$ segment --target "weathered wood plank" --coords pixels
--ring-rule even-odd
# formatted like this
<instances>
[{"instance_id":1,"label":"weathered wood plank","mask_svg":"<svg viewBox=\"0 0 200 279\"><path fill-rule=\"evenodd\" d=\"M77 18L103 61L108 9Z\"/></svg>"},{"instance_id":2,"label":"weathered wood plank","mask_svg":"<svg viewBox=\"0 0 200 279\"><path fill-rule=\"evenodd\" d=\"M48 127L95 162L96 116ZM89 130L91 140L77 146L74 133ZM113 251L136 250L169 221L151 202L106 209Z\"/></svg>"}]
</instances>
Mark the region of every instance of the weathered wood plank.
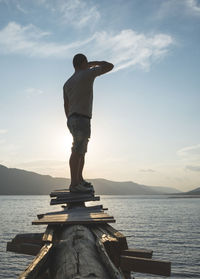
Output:
<instances>
[{"instance_id":1,"label":"weathered wood plank","mask_svg":"<svg viewBox=\"0 0 200 279\"><path fill-rule=\"evenodd\" d=\"M44 235L43 233L43 238L41 239L45 242L53 242L53 239L55 227L50 225L48 225L46 229Z\"/></svg>"},{"instance_id":2,"label":"weathered wood plank","mask_svg":"<svg viewBox=\"0 0 200 279\"><path fill-rule=\"evenodd\" d=\"M158 275L166 276L170 276L171 272L171 263L166 261L161 261L144 258L133 257L129 256L121 256L120 259L120 266L122 270L127 271L132 271L136 272L153 274Z\"/></svg>"},{"instance_id":3,"label":"weathered wood plank","mask_svg":"<svg viewBox=\"0 0 200 279\"><path fill-rule=\"evenodd\" d=\"M32 255L34 256L37 255L42 247L42 245L30 243L21 243L7 242L7 251L13 252L21 254Z\"/></svg>"},{"instance_id":4,"label":"weathered wood plank","mask_svg":"<svg viewBox=\"0 0 200 279\"><path fill-rule=\"evenodd\" d=\"M59 211L54 211L41 214L39 214L37 215L38 219L42 218L44 216L48 215L65 214L67 213L68 214L75 212L95 212L93 213L100 212L98 213L105 212L103 211L108 209L106 208L105 210L103 207L103 205L95 205L97 206L80 207L73 208L69 208L65 206L64 205L63 210Z\"/></svg>"},{"instance_id":5,"label":"weathered wood plank","mask_svg":"<svg viewBox=\"0 0 200 279\"><path fill-rule=\"evenodd\" d=\"M128 248L128 244L126 238L122 233L118 231L110 225L109 224L105 224L103 227L112 235L117 238L117 239L119 243L121 253L123 250L127 250Z\"/></svg>"},{"instance_id":6,"label":"weathered wood plank","mask_svg":"<svg viewBox=\"0 0 200 279\"><path fill-rule=\"evenodd\" d=\"M114 237L109 234L109 232L102 228L102 226L98 225L100 226L93 226L91 227L91 231L93 232L96 237L96 238L100 240L104 246L107 253L109 257L112 261L116 267L119 267L120 261L120 249L118 240Z\"/></svg>"},{"instance_id":7,"label":"weathered wood plank","mask_svg":"<svg viewBox=\"0 0 200 279\"><path fill-rule=\"evenodd\" d=\"M92 197L87 197L73 198L73 199L71 198L67 199L69 198L61 199L52 199L50 203L50 205L62 204L69 203L85 202L90 201L99 201L100 199L100 197L98 196L94 196L96 197L90 196Z\"/></svg>"},{"instance_id":8,"label":"weathered wood plank","mask_svg":"<svg viewBox=\"0 0 200 279\"><path fill-rule=\"evenodd\" d=\"M108 223L115 223L115 219L114 218L110 218L108 219L90 219L74 220L69 221L63 220L55 220L57 219L51 220L45 220L47 219L39 220L35 220L31 223L34 225L38 225L49 224L53 225L66 224L89 224L93 223L97 224Z\"/></svg>"},{"instance_id":9,"label":"weathered wood plank","mask_svg":"<svg viewBox=\"0 0 200 279\"><path fill-rule=\"evenodd\" d=\"M131 249L129 248L128 250L124 250L122 251L122 255L127 256L139 257L144 258L152 258L153 252L153 250L141 249Z\"/></svg>"},{"instance_id":10,"label":"weathered wood plank","mask_svg":"<svg viewBox=\"0 0 200 279\"><path fill-rule=\"evenodd\" d=\"M87 197L94 196L94 192L82 193L72 193L68 191L65 191L61 192L51 192L50 197L70 197L68 198L75 197Z\"/></svg>"},{"instance_id":11,"label":"weathered wood plank","mask_svg":"<svg viewBox=\"0 0 200 279\"><path fill-rule=\"evenodd\" d=\"M38 276L40 272L44 267L45 263L47 262L50 251L52 247L52 243L48 243L50 244L45 244L41 249L40 251L28 267L18 278L19 279L37 279L40 277Z\"/></svg>"},{"instance_id":12,"label":"weathered wood plank","mask_svg":"<svg viewBox=\"0 0 200 279\"><path fill-rule=\"evenodd\" d=\"M15 244L26 243L37 244L41 245L43 244L42 241L43 233L27 233L23 234L17 234L12 240L13 245L15 242Z\"/></svg>"}]
</instances>

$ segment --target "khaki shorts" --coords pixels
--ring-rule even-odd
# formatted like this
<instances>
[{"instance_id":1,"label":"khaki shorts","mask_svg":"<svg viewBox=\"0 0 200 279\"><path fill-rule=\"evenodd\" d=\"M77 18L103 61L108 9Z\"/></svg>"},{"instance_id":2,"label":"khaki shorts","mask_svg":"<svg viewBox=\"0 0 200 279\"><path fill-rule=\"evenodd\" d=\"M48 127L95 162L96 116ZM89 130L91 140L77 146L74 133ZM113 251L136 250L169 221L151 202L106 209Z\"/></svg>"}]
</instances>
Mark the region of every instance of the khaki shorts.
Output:
<instances>
[{"instance_id":1,"label":"khaki shorts","mask_svg":"<svg viewBox=\"0 0 200 279\"><path fill-rule=\"evenodd\" d=\"M72 151L79 153L84 155L87 151L87 147L91 132L90 118L81 115L75 114L74 114L70 116L67 121L67 125L71 134L72 134L73 138Z\"/></svg>"}]
</instances>

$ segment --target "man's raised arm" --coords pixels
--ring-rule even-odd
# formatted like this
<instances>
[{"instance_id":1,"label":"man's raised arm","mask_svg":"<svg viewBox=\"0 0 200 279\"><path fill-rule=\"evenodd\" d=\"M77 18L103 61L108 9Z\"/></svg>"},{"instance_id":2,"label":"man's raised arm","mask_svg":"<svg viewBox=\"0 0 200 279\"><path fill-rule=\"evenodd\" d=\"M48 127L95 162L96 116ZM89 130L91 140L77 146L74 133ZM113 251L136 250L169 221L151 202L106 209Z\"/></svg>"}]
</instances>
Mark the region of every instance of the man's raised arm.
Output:
<instances>
[{"instance_id":1,"label":"man's raised arm","mask_svg":"<svg viewBox=\"0 0 200 279\"><path fill-rule=\"evenodd\" d=\"M99 66L101 67L101 74L104 74L110 71L114 68L114 65L113 64L106 61L90 61L92 62L88 62L88 67Z\"/></svg>"}]
</instances>

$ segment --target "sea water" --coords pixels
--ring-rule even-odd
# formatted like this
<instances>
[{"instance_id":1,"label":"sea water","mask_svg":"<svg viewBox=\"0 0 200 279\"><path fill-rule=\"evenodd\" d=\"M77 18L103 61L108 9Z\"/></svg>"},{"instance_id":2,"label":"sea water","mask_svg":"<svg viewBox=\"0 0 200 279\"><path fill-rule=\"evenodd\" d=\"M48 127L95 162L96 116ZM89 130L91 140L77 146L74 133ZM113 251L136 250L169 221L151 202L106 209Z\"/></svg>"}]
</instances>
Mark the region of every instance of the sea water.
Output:
<instances>
[{"instance_id":1,"label":"sea water","mask_svg":"<svg viewBox=\"0 0 200 279\"><path fill-rule=\"evenodd\" d=\"M142 248L154 250L153 259L167 260L172 262L172 273L171 278L177 279L190 278L196 278L200 279L200 199L184 198L169 198L165 196L101 196L101 202L92 202L86 204L102 204L109 209L108 213L114 216L117 222L111 226L113 226L124 234L127 238L129 248ZM31 225L32 220L36 219L36 215L40 213L45 213L49 211L59 210L61 206L49 206L49 196L0 196L0 279L10 278L8 279L16 278L27 266L33 258L32 256L22 255L10 252L6 252L6 243L11 240L17 233L44 232L47 226L37 226ZM134 278L165 278L159 276L134 273Z\"/></svg>"}]
</instances>

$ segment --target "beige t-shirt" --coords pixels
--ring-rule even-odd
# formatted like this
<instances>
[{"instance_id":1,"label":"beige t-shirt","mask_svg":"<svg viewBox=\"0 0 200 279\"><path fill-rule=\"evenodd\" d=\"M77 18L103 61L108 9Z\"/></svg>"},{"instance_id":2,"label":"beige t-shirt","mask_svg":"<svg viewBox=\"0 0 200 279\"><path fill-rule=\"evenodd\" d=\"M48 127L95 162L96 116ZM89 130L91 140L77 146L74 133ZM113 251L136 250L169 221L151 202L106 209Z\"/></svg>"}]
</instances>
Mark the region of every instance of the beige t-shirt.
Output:
<instances>
[{"instance_id":1,"label":"beige t-shirt","mask_svg":"<svg viewBox=\"0 0 200 279\"><path fill-rule=\"evenodd\" d=\"M69 106L69 112L68 116L72 115L74 113L82 114L91 118L92 116L93 93L93 84L94 80L97 76L101 75L101 67L99 66L95 67L84 70L79 70L81 71L76 72L68 79L64 85L63 90L64 101L66 97L67 98Z\"/></svg>"}]
</instances>

